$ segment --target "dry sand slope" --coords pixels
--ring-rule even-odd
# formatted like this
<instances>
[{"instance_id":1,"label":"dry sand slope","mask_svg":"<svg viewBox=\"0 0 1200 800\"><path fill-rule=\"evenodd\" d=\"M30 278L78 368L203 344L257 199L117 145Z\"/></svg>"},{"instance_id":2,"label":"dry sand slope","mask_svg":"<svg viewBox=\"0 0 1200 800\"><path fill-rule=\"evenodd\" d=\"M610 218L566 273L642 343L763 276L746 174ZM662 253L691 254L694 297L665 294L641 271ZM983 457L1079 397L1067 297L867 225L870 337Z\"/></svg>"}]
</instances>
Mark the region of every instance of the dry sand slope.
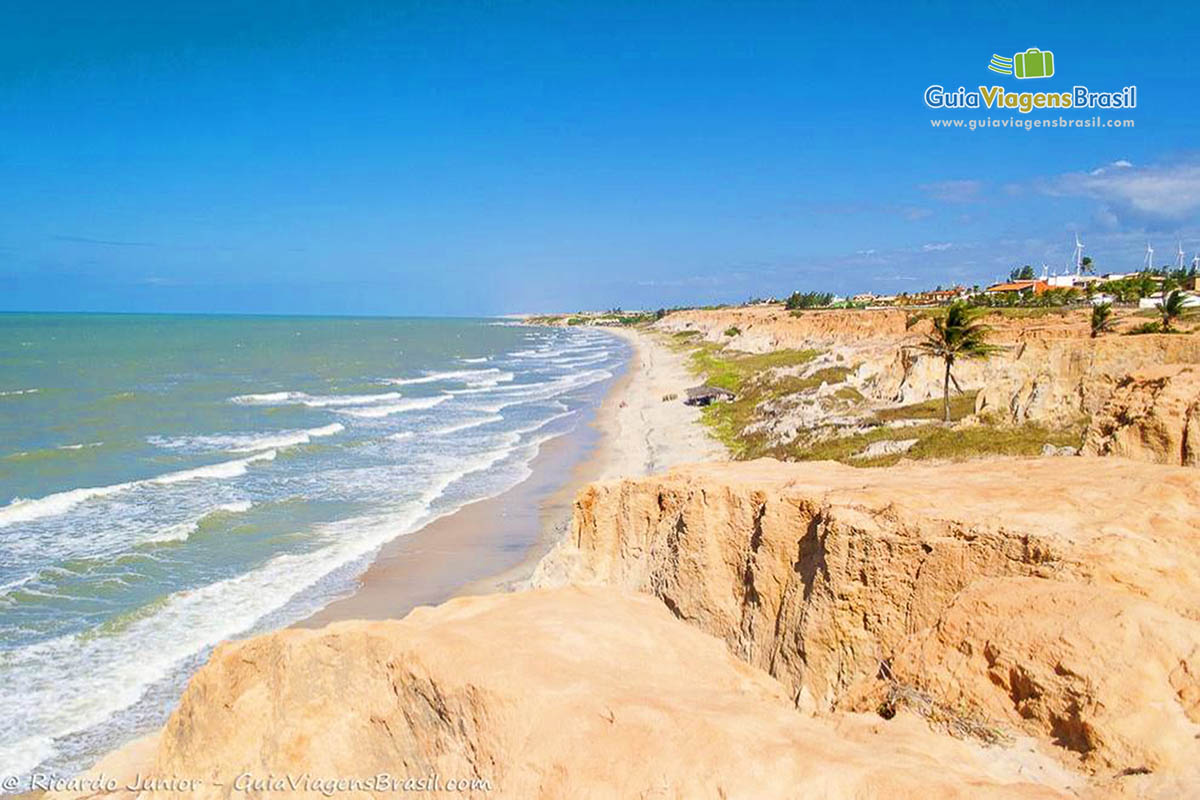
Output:
<instances>
[{"instance_id":1,"label":"dry sand slope","mask_svg":"<svg viewBox=\"0 0 1200 800\"><path fill-rule=\"evenodd\" d=\"M614 401L602 409L600 423L605 432L601 461L603 478L652 474L679 463L720 459L725 455L724 448L710 437L700 423L700 410L683 405L681 399L685 389L696 384L698 379L688 371L684 357L662 345L654 335L630 329L613 329L629 341L634 348L627 385ZM674 394L674 400L663 399Z\"/></svg>"}]
</instances>

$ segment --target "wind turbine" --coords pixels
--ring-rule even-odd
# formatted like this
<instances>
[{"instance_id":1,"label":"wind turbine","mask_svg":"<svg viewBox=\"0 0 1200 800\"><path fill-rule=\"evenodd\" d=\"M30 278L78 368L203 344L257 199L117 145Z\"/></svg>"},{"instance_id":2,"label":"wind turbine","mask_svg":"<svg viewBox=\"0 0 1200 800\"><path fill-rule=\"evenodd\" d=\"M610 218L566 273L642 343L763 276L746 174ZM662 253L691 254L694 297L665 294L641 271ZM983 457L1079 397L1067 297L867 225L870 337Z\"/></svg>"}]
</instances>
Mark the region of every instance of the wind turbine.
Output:
<instances>
[{"instance_id":1,"label":"wind turbine","mask_svg":"<svg viewBox=\"0 0 1200 800\"><path fill-rule=\"evenodd\" d=\"M1184 269L1184 262L1185 254L1183 250L1181 239L1177 243L1177 267L1180 271Z\"/></svg>"},{"instance_id":2,"label":"wind turbine","mask_svg":"<svg viewBox=\"0 0 1200 800\"><path fill-rule=\"evenodd\" d=\"M1076 276L1082 273L1082 257L1084 246L1080 240L1077 231L1075 237L1075 262Z\"/></svg>"},{"instance_id":3,"label":"wind turbine","mask_svg":"<svg viewBox=\"0 0 1200 800\"><path fill-rule=\"evenodd\" d=\"M1195 271L1200 271L1200 251L1194 254L1192 262L1192 269Z\"/></svg>"},{"instance_id":4,"label":"wind turbine","mask_svg":"<svg viewBox=\"0 0 1200 800\"><path fill-rule=\"evenodd\" d=\"M1144 268L1148 270L1153 269L1153 259L1154 249L1148 240L1144 263Z\"/></svg>"}]
</instances>

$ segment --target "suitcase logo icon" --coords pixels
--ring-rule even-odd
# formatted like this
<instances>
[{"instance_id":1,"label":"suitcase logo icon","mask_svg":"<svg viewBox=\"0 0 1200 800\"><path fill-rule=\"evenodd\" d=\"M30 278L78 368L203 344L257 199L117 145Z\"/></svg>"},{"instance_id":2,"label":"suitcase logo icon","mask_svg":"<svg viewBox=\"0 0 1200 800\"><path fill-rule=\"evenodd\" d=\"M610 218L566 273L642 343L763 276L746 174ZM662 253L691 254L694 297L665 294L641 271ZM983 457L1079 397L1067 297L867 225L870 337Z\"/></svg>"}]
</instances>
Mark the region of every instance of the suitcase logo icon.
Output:
<instances>
[{"instance_id":1,"label":"suitcase logo icon","mask_svg":"<svg viewBox=\"0 0 1200 800\"><path fill-rule=\"evenodd\" d=\"M1012 75L1019 79L1045 78L1053 76L1055 72L1053 52L1030 48L1025 51L1014 54L1011 58L993 54L987 69L1000 74Z\"/></svg>"}]
</instances>

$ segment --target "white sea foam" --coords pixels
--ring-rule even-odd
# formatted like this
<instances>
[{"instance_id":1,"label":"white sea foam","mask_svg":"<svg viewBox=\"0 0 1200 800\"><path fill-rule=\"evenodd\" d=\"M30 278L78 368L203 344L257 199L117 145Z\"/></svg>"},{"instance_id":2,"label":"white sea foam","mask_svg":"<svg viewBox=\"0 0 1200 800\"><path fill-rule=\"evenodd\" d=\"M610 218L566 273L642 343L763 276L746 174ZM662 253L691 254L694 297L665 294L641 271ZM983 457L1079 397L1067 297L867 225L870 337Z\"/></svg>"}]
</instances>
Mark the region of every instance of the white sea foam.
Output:
<instances>
[{"instance_id":1,"label":"white sea foam","mask_svg":"<svg viewBox=\"0 0 1200 800\"><path fill-rule=\"evenodd\" d=\"M383 382L392 385L411 385L438 382L468 382L493 380L500 381L505 379L501 376L508 375L507 380L512 380L511 373L506 373L496 367L486 369L478 369L443 371L430 371L417 377L387 379Z\"/></svg>"},{"instance_id":2,"label":"white sea foam","mask_svg":"<svg viewBox=\"0 0 1200 800\"><path fill-rule=\"evenodd\" d=\"M553 422L573 415L577 412L571 410L567 410L530 425L515 429L513 432L522 435L536 432L544 428Z\"/></svg>"},{"instance_id":3,"label":"white sea foam","mask_svg":"<svg viewBox=\"0 0 1200 800\"><path fill-rule=\"evenodd\" d=\"M230 398L230 402L245 405L278 405L290 403L297 403L309 396L301 392L286 392L280 392L240 395Z\"/></svg>"},{"instance_id":4,"label":"white sea foam","mask_svg":"<svg viewBox=\"0 0 1200 800\"><path fill-rule=\"evenodd\" d=\"M195 480L206 479L225 479L239 476L245 474L250 464L258 462L274 460L277 454L275 450L268 450L248 457L166 474L145 480L144 483L166 485Z\"/></svg>"},{"instance_id":5,"label":"white sea foam","mask_svg":"<svg viewBox=\"0 0 1200 800\"><path fill-rule=\"evenodd\" d=\"M309 443L312 439L334 435L346 429L341 423L332 423L328 425L306 429L256 433L185 436L179 437L165 437L153 436L146 438L149 443L165 449L199 452L218 450L233 453L245 453L273 449L279 449Z\"/></svg>"},{"instance_id":6,"label":"white sea foam","mask_svg":"<svg viewBox=\"0 0 1200 800\"><path fill-rule=\"evenodd\" d=\"M230 402L243 405L275 406L280 405L303 405L315 408L368 405L396 400L402 397L401 393L393 392L359 395L331 395L315 396L303 392L288 391L270 393L241 395L230 398Z\"/></svg>"},{"instance_id":7,"label":"white sea foam","mask_svg":"<svg viewBox=\"0 0 1200 800\"><path fill-rule=\"evenodd\" d=\"M435 396L411 399L406 401L349 409L338 409L338 413L365 419L380 418L410 411L427 409L436 406L449 399L452 395L442 394Z\"/></svg>"},{"instance_id":8,"label":"white sea foam","mask_svg":"<svg viewBox=\"0 0 1200 800\"><path fill-rule=\"evenodd\" d=\"M575 367L602 362L610 357L610 353L606 349L598 352L591 352L577 356L566 356L549 359L549 363L559 366Z\"/></svg>"},{"instance_id":9,"label":"white sea foam","mask_svg":"<svg viewBox=\"0 0 1200 800\"><path fill-rule=\"evenodd\" d=\"M481 426L498 422L503 421L504 417L497 414L492 414L487 416L464 421L428 431L428 435L433 436L441 436L459 432Z\"/></svg>"},{"instance_id":10,"label":"white sea foam","mask_svg":"<svg viewBox=\"0 0 1200 800\"><path fill-rule=\"evenodd\" d=\"M28 388L24 389L8 390L0 391L0 397L14 396L18 396L38 393L40 390L36 388Z\"/></svg>"},{"instance_id":11,"label":"white sea foam","mask_svg":"<svg viewBox=\"0 0 1200 800\"><path fill-rule=\"evenodd\" d=\"M214 509L200 516L190 520L165 527L147 538L147 542L162 542L185 541L198 530L205 520L217 514L233 514L246 512L252 507L252 503L248 501L239 501L220 505Z\"/></svg>"},{"instance_id":12,"label":"white sea foam","mask_svg":"<svg viewBox=\"0 0 1200 800\"><path fill-rule=\"evenodd\" d=\"M72 444L58 446L56 449L61 450L81 450L81 449L98 447L103 445L102 441L95 442Z\"/></svg>"},{"instance_id":13,"label":"white sea foam","mask_svg":"<svg viewBox=\"0 0 1200 800\"><path fill-rule=\"evenodd\" d=\"M581 388L611 377L613 373L600 369L571 374L553 380L524 384L499 387L481 395L475 408L480 411L494 414L510 406L549 399L575 389ZM463 394L475 390L461 390ZM495 397L496 402L487 402ZM469 402L476 403L473 397Z\"/></svg>"},{"instance_id":14,"label":"white sea foam","mask_svg":"<svg viewBox=\"0 0 1200 800\"><path fill-rule=\"evenodd\" d=\"M458 359L463 363L473 364L482 363L486 363L490 358L485 356L486 357L468 358L464 358Z\"/></svg>"},{"instance_id":15,"label":"white sea foam","mask_svg":"<svg viewBox=\"0 0 1200 800\"><path fill-rule=\"evenodd\" d=\"M245 474L250 464L273 460L276 455L276 450L268 450L248 457L165 474L141 480L124 482L106 486L74 489L34 499L16 498L7 505L0 508L0 527L62 514L89 500L113 495L139 486L154 485L169 485L192 480L211 479L227 479Z\"/></svg>"},{"instance_id":16,"label":"white sea foam","mask_svg":"<svg viewBox=\"0 0 1200 800\"><path fill-rule=\"evenodd\" d=\"M436 516L428 510L452 483L471 473L490 468L515 452L510 445L483 453L441 476L415 501L394 513L350 519L324 526L319 533L326 546L310 553L278 555L252 572L173 595L153 613L136 619L112 635L70 635L21 647L6 653L6 681L0 684L0 704L10 710L0 720L0 760L14 775L28 772L57 753L53 740L94 727L139 701L149 686L170 674L195 653L244 632L337 569L365 557L391 538L407 533Z\"/></svg>"}]
</instances>

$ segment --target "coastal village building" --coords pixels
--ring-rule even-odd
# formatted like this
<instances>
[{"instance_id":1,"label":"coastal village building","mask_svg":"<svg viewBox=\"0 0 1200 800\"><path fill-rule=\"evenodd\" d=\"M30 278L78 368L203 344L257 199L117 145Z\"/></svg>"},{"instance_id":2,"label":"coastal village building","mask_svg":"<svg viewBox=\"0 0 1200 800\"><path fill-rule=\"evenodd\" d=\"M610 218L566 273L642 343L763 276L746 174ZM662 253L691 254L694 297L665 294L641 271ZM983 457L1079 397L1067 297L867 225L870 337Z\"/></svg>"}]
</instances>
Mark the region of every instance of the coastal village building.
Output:
<instances>
[{"instance_id":1,"label":"coastal village building","mask_svg":"<svg viewBox=\"0 0 1200 800\"><path fill-rule=\"evenodd\" d=\"M715 402L728 402L737 398L734 393L728 390L708 385L704 385L686 389L685 404L695 406L707 406Z\"/></svg>"},{"instance_id":2,"label":"coastal village building","mask_svg":"<svg viewBox=\"0 0 1200 800\"><path fill-rule=\"evenodd\" d=\"M957 286L950 289L937 289L929 291L923 293L923 297L929 301L938 305L951 303L959 299L966 298L969 294L965 287Z\"/></svg>"},{"instance_id":3,"label":"coastal village building","mask_svg":"<svg viewBox=\"0 0 1200 800\"><path fill-rule=\"evenodd\" d=\"M1068 274L1056 275L1042 279L1052 288L1070 288L1085 289L1090 284L1103 282L1112 278L1104 278L1094 275L1086 275L1067 273Z\"/></svg>"},{"instance_id":4,"label":"coastal village building","mask_svg":"<svg viewBox=\"0 0 1200 800\"><path fill-rule=\"evenodd\" d=\"M1032 279L1030 280L1022 280L999 283L988 287L985 291L990 294L1022 293L1031 290L1033 294L1041 294L1051 288L1050 284L1045 281L1038 279Z\"/></svg>"},{"instance_id":5,"label":"coastal village building","mask_svg":"<svg viewBox=\"0 0 1200 800\"><path fill-rule=\"evenodd\" d=\"M1163 297L1161 292L1159 292L1140 299L1138 303L1139 309L1156 309L1161 305ZM1193 308L1200 307L1200 295L1190 291L1182 291L1183 305L1186 308Z\"/></svg>"}]
</instances>

